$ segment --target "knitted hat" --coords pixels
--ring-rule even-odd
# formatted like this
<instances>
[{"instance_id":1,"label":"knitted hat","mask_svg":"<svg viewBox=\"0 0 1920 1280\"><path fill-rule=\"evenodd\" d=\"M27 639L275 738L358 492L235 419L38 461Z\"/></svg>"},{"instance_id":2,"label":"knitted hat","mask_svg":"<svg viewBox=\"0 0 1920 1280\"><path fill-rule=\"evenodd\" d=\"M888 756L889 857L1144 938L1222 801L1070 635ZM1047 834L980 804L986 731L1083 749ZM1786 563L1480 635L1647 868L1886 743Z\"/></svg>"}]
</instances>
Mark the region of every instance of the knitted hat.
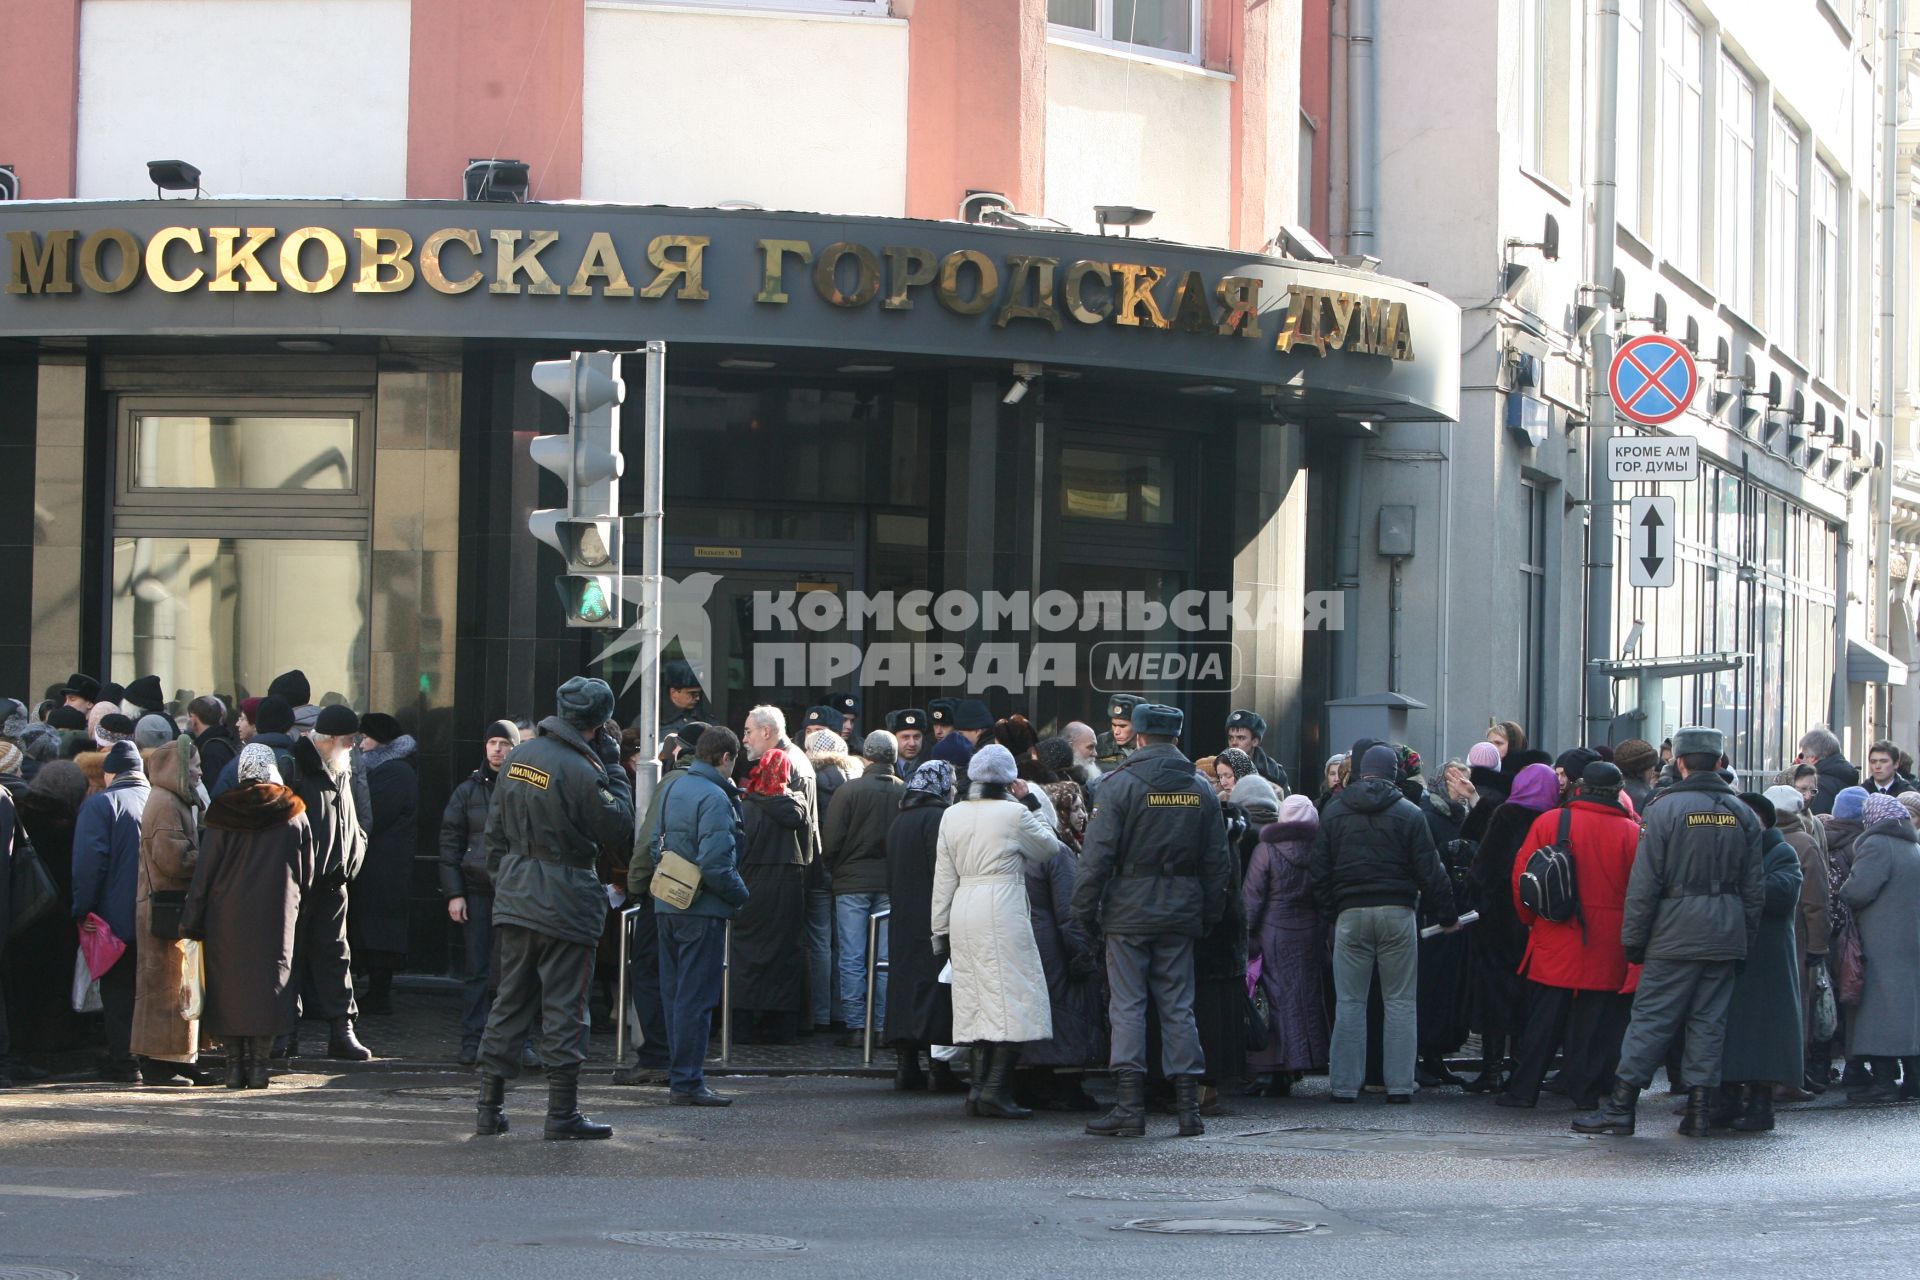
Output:
<instances>
[{"instance_id":1,"label":"knitted hat","mask_svg":"<svg viewBox=\"0 0 1920 1280\"><path fill-rule=\"evenodd\" d=\"M1836 794L1831 810L1831 817L1837 820L1848 821L1862 821L1864 803L1868 798L1868 794L1862 787L1852 786L1843 789Z\"/></svg>"},{"instance_id":2,"label":"knitted hat","mask_svg":"<svg viewBox=\"0 0 1920 1280\"><path fill-rule=\"evenodd\" d=\"M359 729L360 719L350 707L336 704L321 708L315 720L313 732L325 736L350 736Z\"/></svg>"},{"instance_id":3,"label":"knitted hat","mask_svg":"<svg viewBox=\"0 0 1920 1280\"><path fill-rule=\"evenodd\" d=\"M116 774L135 773L144 773L144 767L138 748L130 741L117 741L106 752L102 767L104 773Z\"/></svg>"},{"instance_id":4,"label":"knitted hat","mask_svg":"<svg viewBox=\"0 0 1920 1280\"><path fill-rule=\"evenodd\" d=\"M1760 818L1763 827L1774 827L1778 825L1777 813L1773 804L1763 793L1741 793L1739 799Z\"/></svg>"},{"instance_id":5,"label":"knitted hat","mask_svg":"<svg viewBox=\"0 0 1920 1280\"><path fill-rule=\"evenodd\" d=\"M166 716L158 714L143 715L134 727L133 738L138 748L149 749L165 745L177 736L177 728Z\"/></svg>"},{"instance_id":6,"label":"knitted hat","mask_svg":"<svg viewBox=\"0 0 1920 1280\"><path fill-rule=\"evenodd\" d=\"M74 707L63 705L52 709L48 714L46 723L52 728L58 730L84 731L88 728L86 715Z\"/></svg>"},{"instance_id":7,"label":"knitted hat","mask_svg":"<svg viewBox=\"0 0 1920 1280\"><path fill-rule=\"evenodd\" d=\"M502 719L493 722L487 726L483 736L483 742L502 737L514 746L520 745L521 737L520 729L513 721Z\"/></svg>"},{"instance_id":8,"label":"knitted hat","mask_svg":"<svg viewBox=\"0 0 1920 1280\"><path fill-rule=\"evenodd\" d=\"M1012 755L1006 748L997 744L992 744L983 748L973 756L968 765L968 774L970 781L984 783L1008 785L1017 779L1017 768Z\"/></svg>"},{"instance_id":9,"label":"knitted hat","mask_svg":"<svg viewBox=\"0 0 1920 1280\"><path fill-rule=\"evenodd\" d=\"M954 728L968 731L985 730L993 726L993 717L985 702L978 699L962 699L954 710Z\"/></svg>"},{"instance_id":10,"label":"knitted hat","mask_svg":"<svg viewBox=\"0 0 1920 1280\"><path fill-rule=\"evenodd\" d=\"M894 734L884 730L876 730L868 734L863 744L862 755L866 760L885 765L891 765L898 757L898 741Z\"/></svg>"},{"instance_id":11,"label":"knitted hat","mask_svg":"<svg viewBox=\"0 0 1920 1280\"><path fill-rule=\"evenodd\" d=\"M239 712L258 728L258 714L260 706L264 700L264 696L253 696L239 700Z\"/></svg>"},{"instance_id":12,"label":"knitted hat","mask_svg":"<svg viewBox=\"0 0 1920 1280\"><path fill-rule=\"evenodd\" d=\"M1892 819L1911 821L1905 807L1895 797L1882 793L1875 793L1867 796L1863 804L1862 819L1864 825L1869 826Z\"/></svg>"},{"instance_id":13,"label":"knitted hat","mask_svg":"<svg viewBox=\"0 0 1920 1280\"><path fill-rule=\"evenodd\" d=\"M1576 747L1563 752L1553 763L1568 779L1579 779L1583 777L1586 767L1600 759L1597 753L1585 747Z\"/></svg>"},{"instance_id":14,"label":"knitted hat","mask_svg":"<svg viewBox=\"0 0 1920 1280\"><path fill-rule=\"evenodd\" d=\"M1367 748L1361 762L1360 776L1364 778L1374 778L1392 781L1397 778L1399 769L1399 755L1393 748L1384 744L1376 744Z\"/></svg>"},{"instance_id":15,"label":"knitted hat","mask_svg":"<svg viewBox=\"0 0 1920 1280\"><path fill-rule=\"evenodd\" d=\"M258 700L249 717L258 732L284 734L291 732L295 723L292 707L285 699L277 695L269 695Z\"/></svg>"},{"instance_id":16,"label":"knitted hat","mask_svg":"<svg viewBox=\"0 0 1920 1280\"><path fill-rule=\"evenodd\" d=\"M1278 813L1279 799L1271 785L1264 777L1255 773L1239 777L1230 792L1231 802L1247 809L1261 808Z\"/></svg>"},{"instance_id":17,"label":"knitted hat","mask_svg":"<svg viewBox=\"0 0 1920 1280\"><path fill-rule=\"evenodd\" d=\"M1613 793L1619 791L1624 781L1622 772L1616 765L1602 761L1594 761L1586 766L1579 777L1580 791L1590 793Z\"/></svg>"},{"instance_id":18,"label":"knitted hat","mask_svg":"<svg viewBox=\"0 0 1920 1280\"><path fill-rule=\"evenodd\" d=\"M962 735L956 732L949 734L938 742L931 753L931 759L944 761L961 769L966 768L973 754L972 744Z\"/></svg>"},{"instance_id":19,"label":"knitted hat","mask_svg":"<svg viewBox=\"0 0 1920 1280\"><path fill-rule=\"evenodd\" d=\"M360 718L359 731L365 736L370 737L380 744L392 743L404 734L401 726L395 717L385 713L371 712Z\"/></svg>"},{"instance_id":20,"label":"knitted hat","mask_svg":"<svg viewBox=\"0 0 1920 1280\"><path fill-rule=\"evenodd\" d=\"M1776 785L1767 789L1763 794L1774 806L1777 812L1783 814L1794 814L1803 811L1805 804L1804 798L1795 787L1783 785Z\"/></svg>"},{"instance_id":21,"label":"knitted hat","mask_svg":"<svg viewBox=\"0 0 1920 1280\"><path fill-rule=\"evenodd\" d=\"M305 674L300 669L293 669L274 678L269 684L268 694L282 697L291 706L296 707L311 703L311 687Z\"/></svg>"},{"instance_id":22,"label":"knitted hat","mask_svg":"<svg viewBox=\"0 0 1920 1280\"><path fill-rule=\"evenodd\" d=\"M17 742L32 720L29 709L16 699L0 699L0 737Z\"/></svg>"},{"instance_id":23,"label":"knitted hat","mask_svg":"<svg viewBox=\"0 0 1920 1280\"><path fill-rule=\"evenodd\" d=\"M1645 740L1635 738L1623 741L1614 747L1614 762L1627 778L1642 778L1647 770L1660 764L1658 749Z\"/></svg>"}]
</instances>

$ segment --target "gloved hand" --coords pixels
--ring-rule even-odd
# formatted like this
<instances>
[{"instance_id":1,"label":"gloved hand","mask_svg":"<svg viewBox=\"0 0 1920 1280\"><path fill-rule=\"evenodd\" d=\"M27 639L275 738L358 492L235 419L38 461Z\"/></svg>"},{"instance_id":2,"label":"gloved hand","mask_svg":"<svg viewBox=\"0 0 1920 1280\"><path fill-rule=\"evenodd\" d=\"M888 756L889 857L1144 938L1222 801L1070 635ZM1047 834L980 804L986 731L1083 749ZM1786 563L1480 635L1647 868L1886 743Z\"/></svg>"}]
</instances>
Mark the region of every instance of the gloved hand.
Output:
<instances>
[{"instance_id":1,"label":"gloved hand","mask_svg":"<svg viewBox=\"0 0 1920 1280\"><path fill-rule=\"evenodd\" d=\"M609 730L609 726L603 726L594 740L592 745L599 759L610 770L620 766L620 737L617 729Z\"/></svg>"},{"instance_id":2,"label":"gloved hand","mask_svg":"<svg viewBox=\"0 0 1920 1280\"><path fill-rule=\"evenodd\" d=\"M935 959L944 961L949 953L949 938L945 935L933 935L930 941L931 950Z\"/></svg>"},{"instance_id":3,"label":"gloved hand","mask_svg":"<svg viewBox=\"0 0 1920 1280\"><path fill-rule=\"evenodd\" d=\"M1625 952L1626 959L1633 964L1640 965L1644 965L1645 961L1645 951L1643 947L1636 949L1630 949Z\"/></svg>"},{"instance_id":4,"label":"gloved hand","mask_svg":"<svg viewBox=\"0 0 1920 1280\"><path fill-rule=\"evenodd\" d=\"M1077 982L1086 982L1095 977L1099 970L1094 955L1088 951L1073 955L1069 962L1070 978Z\"/></svg>"}]
</instances>

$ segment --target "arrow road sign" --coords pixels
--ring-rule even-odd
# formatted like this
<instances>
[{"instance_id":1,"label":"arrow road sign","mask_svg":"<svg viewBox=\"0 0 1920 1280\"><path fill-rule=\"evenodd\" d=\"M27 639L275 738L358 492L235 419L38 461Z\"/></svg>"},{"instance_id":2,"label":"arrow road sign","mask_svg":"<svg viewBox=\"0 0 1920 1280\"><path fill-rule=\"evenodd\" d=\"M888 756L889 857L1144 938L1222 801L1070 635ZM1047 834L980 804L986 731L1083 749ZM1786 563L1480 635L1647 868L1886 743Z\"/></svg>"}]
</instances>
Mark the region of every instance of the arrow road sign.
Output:
<instances>
[{"instance_id":1,"label":"arrow road sign","mask_svg":"<svg viewBox=\"0 0 1920 1280\"><path fill-rule=\"evenodd\" d=\"M1676 560L1674 540L1676 499L1670 496L1632 497L1630 504L1631 548L1629 554L1629 585L1634 588L1664 588L1673 586L1676 578Z\"/></svg>"},{"instance_id":2,"label":"arrow road sign","mask_svg":"<svg viewBox=\"0 0 1920 1280\"><path fill-rule=\"evenodd\" d=\"M1656 426L1672 421L1686 412L1698 389L1698 373L1690 351L1680 341L1657 333L1634 338L1621 346L1609 369L1609 391L1620 414L1641 425Z\"/></svg>"}]
</instances>

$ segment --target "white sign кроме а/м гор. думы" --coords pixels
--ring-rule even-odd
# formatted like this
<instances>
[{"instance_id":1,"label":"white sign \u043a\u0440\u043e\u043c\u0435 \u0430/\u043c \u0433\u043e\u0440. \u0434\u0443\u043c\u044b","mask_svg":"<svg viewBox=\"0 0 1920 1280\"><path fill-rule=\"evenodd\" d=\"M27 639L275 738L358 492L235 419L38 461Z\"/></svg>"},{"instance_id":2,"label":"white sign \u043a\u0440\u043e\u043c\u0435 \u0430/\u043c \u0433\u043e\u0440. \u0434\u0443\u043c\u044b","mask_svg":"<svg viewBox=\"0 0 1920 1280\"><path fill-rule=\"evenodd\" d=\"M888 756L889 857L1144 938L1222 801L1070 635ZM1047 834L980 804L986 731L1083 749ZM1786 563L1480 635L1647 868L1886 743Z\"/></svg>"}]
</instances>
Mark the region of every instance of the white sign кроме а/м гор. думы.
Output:
<instances>
[{"instance_id":1,"label":"white sign \u043a\u0440\u043e\u043c\u0435 \u0430/\u043c \u0433\u043e\u0440. \u0434\u0443\u043c\u044b","mask_svg":"<svg viewBox=\"0 0 1920 1280\"><path fill-rule=\"evenodd\" d=\"M1691 437L1628 434L1611 437L1608 441L1608 478L1615 483L1648 482L1694 482L1700 477L1697 441Z\"/></svg>"}]
</instances>

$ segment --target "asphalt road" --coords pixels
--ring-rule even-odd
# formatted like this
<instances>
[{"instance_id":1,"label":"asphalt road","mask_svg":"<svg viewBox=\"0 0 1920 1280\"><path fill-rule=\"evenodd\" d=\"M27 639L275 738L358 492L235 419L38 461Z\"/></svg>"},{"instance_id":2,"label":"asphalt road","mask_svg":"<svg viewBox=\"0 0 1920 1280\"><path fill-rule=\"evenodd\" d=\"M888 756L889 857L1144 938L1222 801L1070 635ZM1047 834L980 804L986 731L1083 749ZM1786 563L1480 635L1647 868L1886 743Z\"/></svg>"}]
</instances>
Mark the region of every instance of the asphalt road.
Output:
<instances>
[{"instance_id":1,"label":"asphalt road","mask_svg":"<svg viewBox=\"0 0 1920 1280\"><path fill-rule=\"evenodd\" d=\"M1081 1116L1044 1114L1024 1123L966 1120L955 1098L892 1093L883 1082L820 1077L715 1081L739 1100L730 1110L667 1108L663 1091L587 1087L587 1110L618 1128L610 1143L545 1143L539 1136L544 1090L525 1083L509 1099L515 1131L500 1139L471 1138L471 1078L443 1074L360 1073L286 1077L265 1093L46 1085L0 1092L0 1280L28 1277L537 1277L666 1276L894 1277L1340 1276L1560 1276L1895 1277L1913 1275L1920 1242L1920 1107L1785 1107L1775 1134L1679 1139L1665 1094L1646 1096L1636 1139L1571 1137L1568 1102L1549 1097L1536 1112L1502 1110L1455 1092L1422 1094L1412 1107L1328 1106L1319 1093L1287 1100L1235 1100L1201 1140L1175 1140L1171 1117L1153 1117L1147 1140L1099 1140L1080 1135ZM1145 1218L1305 1228L1261 1235L1157 1234L1123 1227ZM658 1237L657 1232L724 1233L718 1238Z\"/></svg>"}]
</instances>

